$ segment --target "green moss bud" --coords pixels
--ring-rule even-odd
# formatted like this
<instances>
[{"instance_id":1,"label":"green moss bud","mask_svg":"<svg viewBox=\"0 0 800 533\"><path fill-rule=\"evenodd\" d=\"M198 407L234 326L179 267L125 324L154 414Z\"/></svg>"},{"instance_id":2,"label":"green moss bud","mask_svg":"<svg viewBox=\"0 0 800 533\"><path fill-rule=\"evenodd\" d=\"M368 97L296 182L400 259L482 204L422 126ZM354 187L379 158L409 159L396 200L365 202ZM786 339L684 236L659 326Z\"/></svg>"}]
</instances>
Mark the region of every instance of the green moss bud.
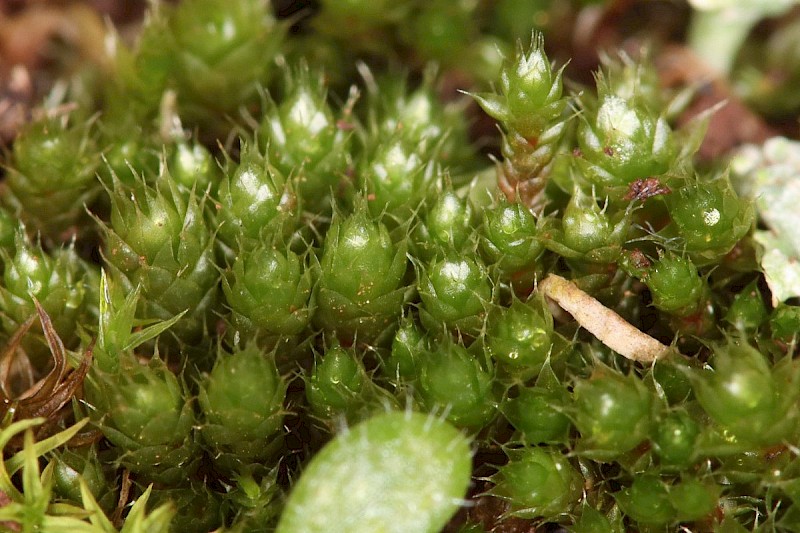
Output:
<instances>
[{"instance_id":1,"label":"green moss bud","mask_svg":"<svg viewBox=\"0 0 800 533\"><path fill-rule=\"evenodd\" d=\"M101 159L90 130L91 121L78 125L69 125L59 117L31 122L19 135L14 143L12 161L7 175L4 201L27 224L46 238L56 242L64 241L81 229L81 224L87 221L86 208L102 190L94 175Z\"/></svg>"},{"instance_id":2,"label":"green moss bud","mask_svg":"<svg viewBox=\"0 0 800 533\"><path fill-rule=\"evenodd\" d=\"M754 220L754 210L750 200L740 199L731 186L726 176L710 181L692 181L665 197L670 216L677 227L678 233L685 241L685 250L705 260L717 260L732 249L735 244L750 230Z\"/></svg>"},{"instance_id":3,"label":"green moss bud","mask_svg":"<svg viewBox=\"0 0 800 533\"><path fill-rule=\"evenodd\" d=\"M175 147L169 163L170 174L174 180L184 188L201 193L216 187L220 179L220 171L214 158L207 148L196 142L191 143L179 142Z\"/></svg>"},{"instance_id":4,"label":"green moss bud","mask_svg":"<svg viewBox=\"0 0 800 533\"><path fill-rule=\"evenodd\" d=\"M774 339L786 342L791 342L800 332L800 306L794 306L783 303L779 303L770 316L770 327L772 331L772 335Z\"/></svg>"},{"instance_id":5,"label":"green moss bud","mask_svg":"<svg viewBox=\"0 0 800 533\"><path fill-rule=\"evenodd\" d=\"M170 531L190 533L206 533L222 526L223 522L223 511L218 493L209 489L205 484L195 481L190 481L189 486L162 488L151 491L151 504L155 507L161 505L170 505L177 510L170 523Z\"/></svg>"},{"instance_id":6,"label":"green moss bud","mask_svg":"<svg viewBox=\"0 0 800 533\"><path fill-rule=\"evenodd\" d=\"M112 194L111 228L106 228L105 257L112 277L126 292L133 292L137 287L141 287L138 318L167 320L185 311L189 310L170 331L181 341L191 343L199 341L217 296L217 282L219 275L214 262L213 237L203 215L203 206L194 193L185 197L167 177L165 186L155 189L143 185L130 191L118 183Z\"/></svg>"},{"instance_id":7,"label":"green moss bud","mask_svg":"<svg viewBox=\"0 0 800 533\"><path fill-rule=\"evenodd\" d=\"M312 73L305 65L301 65L298 69L287 76L285 94L279 105L270 101L259 131L262 142L266 147L271 163L286 176L292 176L294 187L306 207L315 211L328 211L331 204L331 191L335 190L348 164L350 135L340 127L327 101L324 77L318 73Z\"/></svg>"},{"instance_id":8,"label":"green moss bud","mask_svg":"<svg viewBox=\"0 0 800 533\"><path fill-rule=\"evenodd\" d=\"M550 124L560 116L566 105L566 100L562 98L562 71L554 71L544 51L543 39L540 34L534 36L532 44L526 52L519 44L514 59L501 70L500 81L501 94L481 94L474 96L486 113L505 125L508 130L514 131L527 138L537 139Z\"/></svg>"},{"instance_id":9,"label":"green moss bud","mask_svg":"<svg viewBox=\"0 0 800 533\"><path fill-rule=\"evenodd\" d=\"M753 331L759 328L768 318L768 311L755 279L735 295L733 300L725 315L725 320L731 324L739 331Z\"/></svg>"},{"instance_id":10,"label":"green moss bud","mask_svg":"<svg viewBox=\"0 0 800 533\"><path fill-rule=\"evenodd\" d=\"M579 380L574 386L575 408L574 421L583 438L581 444L588 454L599 459L607 459L615 457L632 449L649 437L652 428L654 400L653 395L637 377L625 376L609 370L598 373L588 380Z\"/></svg>"},{"instance_id":11,"label":"green moss bud","mask_svg":"<svg viewBox=\"0 0 800 533\"><path fill-rule=\"evenodd\" d=\"M98 176L105 188L112 188L117 180L130 187L134 187L143 179L149 183L159 175L159 168L162 151L162 141L157 135L142 131L140 126L123 127L115 124L104 125L100 142L104 147L102 156L103 162L98 169Z\"/></svg>"},{"instance_id":12,"label":"green moss bud","mask_svg":"<svg viewBox=\"0 0 800 533\"><path fill-rule=\"evenodd\" d=\"M284 246L263 244L258 244L250 251L237 256L227 275L223 277L222 288L232 312L231 321L240 335L248 336L254 334L268 337L297 335L307 326L313 313L313 304L310 300L312 288L311 272L305 260Z\"/></svg>"},{"instance_id":13,"label":"green moss bud","mask_svg":"<svg viewBox=\"0 0 800 533\"><path fill-rule=\"evenodd\" d=\"M358 177L361 190L365 192L370 213L376 217L386 214L388 219L398 225L411 219L418 210L434 180L433 167L427 164L417 151L415 146L399 133L370 148L358 166Z\"/></svg>"},{"instance_id":14,"label":"green moss bud","mask_svg":"<svg viewBox=\"0 0 800 533\"><path fill-rule=\"evenodd\" d=\"M361 361L357 358L353 352L339 346L335 346L326 350L324 354L315 364L306 388L306 396L313 411L317 416L324 418L331 418L338 414L352 412L362 405L363 401L361 395L366 383L369 379Z\"/></svg>"},{"instance_id":15,"label":"green moss bud","mask_svg":"<svg viewBox=\"0 0 800 533\"><path fill-rule=\"evenodd\" d=\"M240 532L266 533L274 532L277 519L283 507L283 495L280 486L277 481L278 468L276 467L265 473L260 479L248 473L238 474L235 478L236 483L232 490L227 493L225 497L226 502L236 510L236 515L231 526L231 531Z\"/></svg>"},{"instance_id":16,"label":"green moss bud","mask_svg":"<svg viewBox=\"0 0 800 533\"><path fill-rule=\"evenodd\" d=\"M359 204L353 214L345 218L337 214L326 236L323 252L318 264L318 280L315 289L317 309L314 322L330 331L335 331L343 340L351 340L357 337L359 341L373 342L380 338L384 332L392 332L397 322L406 289L403 284L407 268L406 248L404 244L394 245L385 225L371 221L363 204Z\"/></svg>"},{"instance_id":17,"label":"green moss bud","mask_svg":"<svg viewBox=\"0 0 800 533\"><path fill-rule=\"evenodd\" d=\"M571 529L575 533L623 533L624 531L621 521L621 514L616 513L617 518L616 523L612 523L606 515L584 503L579 517Z\"/></svg>"},{"instance_id":18,"label":"green moss bud","mask_svg":"<svg viewBox=\"0 0 800 533\"><path fill-rule=\"evenodd\" d=\"M711 515L718 508L720 492L719 487L695 478L688 478L670 487L670 501L676 510L677 520L684 522L695 521Z\"/></svg>"},{"instance_id":19,"label":"green moss bud","mask_svg":"<svg viewBox=\"0 0 800 533\"><path fill-rule=\"evenodd\" d=\"M524 303L515 298L510 307L500 307L493 309L489 316L485 341L488 353L498 362L513 369L529 369L533 372L538 372L548 356L552 347L553 324L552 317L542 301L534 299L528 303Z\"/></svg>"},{"instance_id":20,"label":"green moss bud","mask_svg":"<svg viewBox=\"0 0 800 533\"><path fill-rule=\"evenodd\" d=\"M228 471L239 471L240 467L266 460L274 450L269 441L275 441L281 427L284 412L283 403L287 386L279 374L272 354L266 354L252 343L241 349L235 349L231 354L219 353L214 368L202 384L199 395L199 402L205 421L200 432L204 440L212 449L215 461Z\"/></svg>"},{"instance_id":21,"label":"green moss bud","mask_svg":"<svg viewBox=\"0 0 800 533\"><path fill-rule=\"evenodd\" d=\"M273 57L283 40L285 29L275 21L268 3L264 0L251 1L237 0L200 0L189 5L180 4L169 16L168 26L174 49L168 50L177 64L177 70L170 73L178 95L181 113L189 122L207 125L211 119L219 120L225 115L234 116L241 106L251 103L255 98L258 86L269 80L271 62L263 59Z\"/></svg>"},{"instance_id":22,"label":"green moss bud","mask_svg":"<svg viewBox=\"0 0 800 533\"><path fill-rule=\"evenodd\" d=\"M688 467L694 459L696 451L696 442L701 429L686 411L673 411L659 421L653 440L653 446L663 466Z\"/></svg>"},{"instance_id":23,"label":"green moss bud","mask_svg":"<svg viewBox=\"0 0 800 533\"><path fill-rule=\"evenodd\" d=\"M469 123L464 113L464 101L443 101L440 88L436 84L436 80L428 70L420 85L411 90L407 78L389 75L379 79L375 90L370 92L371 132L372 138L365 141L370 146L382 144L391 140L402 142L407 149L425 162L430 161L450 169L457 175L463 169L476 165L474 149L469 139Z\"/></svg>"},{"instance_id":24,"label":"green moss bud","mask_svg":"<svg viewBox=\"0 0 800 533\"><path fill-rule=\"evenodd\" d=\"M596 185L613 186L625 186L635 180L665 173L670 167L676 152L671 132L665 118L657 116L643 106L615 94L606 93L602 85L597 109L586 113L577 133L582 159L577 160L587 178Z\"/></svg>"},{"instance_id":25,"label":"green moss bud","mask_svg":"<svg viewBox=\"0 0 800 533\"><path fill-rule=\"evenodd\" d=\"M514 59L503 68L500 77L500 93L480 93L473 96L486 113L499 121L505 131L502 146L503 161L498 176L498 184L509 200L519 200L537 213L541 213L546 202L545 190L555 156L561 148L561 140L567 128L564 113L568 100L562 97L562 69L555 73L544 51L541 34L534 34L530 48L527 52L518 46Z\"/></svg>"},{"instance_id":26,"label":"green moss bud","mask_svg":"<svg viewBox=\"0 0 800 533\"><path fill-rule=\"evenodd\" d=\"M497 203L484 211L480 235L481 250L486 260L487 264L496 266L505 278L509 278L516 272L533 270L537 259L543 250L543 246L537 237L537 222L531 212L523 205L517 202L509 202L504 198Z\"/></svg>"},{"instance_id":27,"label":"green moss bud","mask_svg":"<svg viewBox=\"0 0 800 533\"><path fill-rule=\"evenodd\" d=\"M547 448L525 448L518 450L508 450L509 462L500 468L495 478L496 484L491 493L510 502L512 515L524 518L554 518L571 510L579 501L582 493L583 481L582 477L565 456L558 451Z\"/></svg>"},{"instance_id":28,"label":"green moss bud","mask_svg":"<svg viewBox=\"0 0 800 533\"><path fill-rule=\"evenodd\" d=\"M536 387L532 388L527 387L520 390L518 396L504 401L502 408L503 414L520 433L524 441L532 444L562 442L566 442L571 425L569 418L553 406L558 406L562 403L558 395L548 390Z\"/></svg>"},{"instance_id":29,"label":"green moss bud","mask_svg":"<svg viewBox=\"0 0 800 533\"><path fill-rule=\"evenodd\" d=\"M693 314L702 306L706 304L709 294L709 289L706 280L699 275L696 267L690 259L675 255L670 253L659 258L645 274L643 280L650 290L653 300L653 305L659 310L679 316L687 316Z\"/></svg>"},{"instance_id":30,"label":"green moss bud","mask_svg":"<svg viewBox=\"0 0 800 533\"><path fill-rule=\"evenodd\" d=\"M454 342L446 337L422 357L419 366L419 395L429 410L442 410L449 421L458 426L477 431L486 425L496 414L497 404L493 389L493 375L482 367L481 362L462 345Z\"/></svg>"},{"instance_id":31,"label":"green moss bud","mask_svg":"<svg viewBox=\"0 0 800 533\"><path fill-rule=\"evenodd\" d=\"M57 250L52 254L46 253L39 244L32 243L25 234L23 227L18 227L15 239L13 255L3 249L3 278L4 286L0 288L0 323L6 334L11 335L31 316L36 313L33 298L37 299L51 319L56 332L67 346L73 347L78 339L75 324L89 319L97 278L96 267L87 263L78 256L73 246ZM25 336L23 346L36 367L43 370L49 363L51 355L44 344L34 340L32 336Z\"/></svg>"},{"instance_id":32,"label":"green moss bud","mask_svg":"<svg viewBox=\"0 0 800 533\"><path fill-rule=\"evenodd\" d=\"M255 243L268 237L265 232L287 234L294 230L297 218L297 199L291 185L285 178L254 145L245 145L242 149L240 163L225 176L220 184L217 196L217 219L220 224L218 235L220 240L231 250L248 249Z\"/></svg>"},{"instance_id":33,"label":"green moss bud","mask_svg":"<svg viewBox=\"0 0 800 533\"><path fill-rule=\"evenodd\" d=\"M469 2L451 2L447 0L435 0L422 6L414 12L414 16L408 25L407 40L416 47L425 60L434 60L452 64L458 60L479 31L475 14L477 4Z\"/></svg>"},{"instance_id":34,"label":"green moss bud","mask_svg":"<svg viewBox=\"0 0 800 533\"><path fill-rule=\"evenodd\" d=\"M412 250L415 256L425 262L449 252L462 252L469 243L474 230L474 211L468 198L460 198L449 183L444 185L443 189L425 213L420 223L415 227Z\"/></svg>"},{"instance_id":35,"label":"green moss bud","mask_svg":"<svg viewBox=\"0 0 800 533\"><path fill-rule=\"evenodd\" d=\"M492 297L492 289L486 273L485 267L474 259L454 256L448 256L425 267L418 268L418 288L422 304L420 311L420 317L429 330L437 331L443 323L447 327L471 335L477 334L483 326L487 309Z\"/></svg>"},{"instance_id":36,"label":"green moss bud","mask_svg":"<svg viewBox=\"0 0 800 533\"><path fill-rule=\"evenodd\" d=\"M323 355L317 358L310 376L306 380L306 396L313 414L327 422L338 422L336 419L341 417L350 422L356 421L385 406L394 403L390 398L388 392L381 388L371 380L360 357L352 350L336 345L327 349Z\"/></svg>"},{"instance_id":37,"label":"green moss bud","mask_svg":"<svg viewBox=\"0 0 800 533\"><path fill-rule=\"evenodd\" d=\"M664 525L674 520L676 513L672 505L667 488L657 476L650 474L642 474L636 476L631 486L618 492L614 495L623 512L634 520L643 524L652 525Z\"/></svg>"},{"instance_id":38,"label":"green moss bud","mask_svg":"<svg viewBox=\"0 0 800 533\"><path fill-rule=\"evenodd\" d=\"M595 198L584 193L578 188L564 211L562 220L564 244L577 252L585 253L608 245L612 234L612 225L606 212L599 207Z\"/></svg>"},{"instance_id":39,"label":"green moss bud","mask_svg":"<svg viewBox=\"0 0 800 533\"><path fill-rule=\"evenodd\" d=\"M133 472L139 474L150 480L171 484L177 483L190 475L196 466L196 446L193 431L195 420L191 401L186 399L184 388L175 376L159 358L153 358L148 365L141 365L131 356L121 361L120 372L112 374L94 371L87 392L87 398L94 407L93 415L104 434L120 451L119 462Z\"/></svg>"},{"instance_id":40,"label":"green moss bud","mask_svg":"<svg viewBox=\"0 0 800 533\"><path fill-rule=\"evenodd\" d=\"M571 405L571 397L554 373L549 363L545 363L537 380L535 386L520 386L516 391L512 389L513 397L506 397L500 409L509 421L521 435L523 441L531 444L548 443L561 443L566 442L572 426L571 420L566 413L565 407Z\"/></svg>"},{"instance_id":41,"label":"green moss bud","mask_svg":"<svg viewBox=\"0 0 800 533\"><path fill-rule=\"evenodd\" d=\"M72 449L68 448L57 453L53 459L54 464L53 473L54 489L58 495L73 502L79 503L83 501L81 493L81 480L86 486L105 512L112 512L117 502L117 496L113 486L109 482L107 468L102 464L94 447Z\"/></svg>"},{"instance_id":42,"label":"green moss bud","mask_svg":"<svg viewBox=\"0 0 800 533\"><path fill-rule=\"evenodd\" d=\"M400 378L408 380L416 378L419 372L419 366L424 353L427 348L427 340L423 330L409 318L405 318L396 332L391 345L390 356L383 372L392 378Z\"/></svg>"},{"instance_id":43,"label":"green moss bud","mask_svg":"<svg viewBox=\"0 0 800 533\"><path fill-rule=\"evenodd\" d=\"M732 341L714 348L713 371L695 372L691 374L695 395L706 413L718 424L729 431L740 441L764 445L774 444L781 441L794 426L797 419L796 404L798 378L797 371L779 365L773 370L764 355L743 341Z\"/></svg>"}]
</instances>

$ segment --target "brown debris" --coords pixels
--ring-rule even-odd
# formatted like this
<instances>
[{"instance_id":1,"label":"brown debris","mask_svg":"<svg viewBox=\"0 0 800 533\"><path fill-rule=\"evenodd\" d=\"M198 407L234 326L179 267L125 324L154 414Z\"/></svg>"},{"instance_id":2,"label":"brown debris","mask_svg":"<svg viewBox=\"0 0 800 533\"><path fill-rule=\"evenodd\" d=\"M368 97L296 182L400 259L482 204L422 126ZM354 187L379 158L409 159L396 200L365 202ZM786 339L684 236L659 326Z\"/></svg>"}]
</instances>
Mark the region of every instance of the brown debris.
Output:
<instances>
[{"instance_id":1,"label":"brown debris","mask_svg":"<svg viewBox=\"0 0 800 533\"><path fill-rule=\"evenodd\" d=\"M39 68L56 57L55 42L59 41L90 62L100 64L105 61L105 51L102 45L106 32L105 25L97 13L90 7L82 3L73 3L62 5L41 3L33 4L13 15L0 14L0 57L5 65L11 66L20 64L32 68Z\"/></svg>"},{"instance_id":2,"label":"brown debris","mask_svg":"<svg viewBox=\"0 0 800 533\"><path fill-rule=\"evenodd\" d=\"M122 477L120 487L118 502L116 508L111 516L111 520L115 527L120 528L124 522L123 515L128 505L130 496L130 490L132 486L132 482L130 478L130 470L124 469Z\"/></svg>"},{"instance_id":3,"label":"brown debris","mask_svg":"<svg viewBox=\"0 0 800 533\"><path fill-rule=\"evenodd\" d=\"M629 184L629 188L623 199L628 201L637 200L641 200L643 201L651 197L671 193L671 191L666 185L662 185L658 178L652 177L646 177L648 178L638 179Z\"/></svg>"},{"instance_id":4,"label":"brown debris","mask_svg":"<svg viewBox=\"0 0 800 533\"><path fill-rule=\"evenodd\" d=\"M34 108L50 91L57 80L69 77L71 73L90 64L104 69L108 64L104 42L107 32L105 24L97 12L84 2L46 2L19 1L0 4L0 144L8 144L31 118Z\"/></svg>"},{"instance_id":5,"label":"brown debris","mask_svg":"<svg viewBox=\"0 0 800 533\"><path fill-rule=\"evenodd\" d=\"M651 262L640 249L636 248L629 252L629 257L634 267L641 269L646 269L651 266Z\"/></svg>"},{"instance_id":6,"label":"brown debris","mask_svg":"<svg viewBox=\"0 0 800 533\"><path fill-rule=\"evenodd\" d=\"M670 352L670 348L649 335L639 330L619 315L585 292L572 282L554 274L549 274L538 286L538 290L570 314L580 325L613 351L629 359L648 364L664 357Z\"/></svg>"},{"instance_id":7,"label":"brown debris","mask_svg":"<svg viewBox=\"0 0 800 533\"><path fill-rule=\"evenodd\" d=\"M11 521L0 521L0 527L7 529L5 530L16 532L21 531L21 526L19 523ZM0 509L7 506L13 502L6 492L0 490Z\"/></svg>"},{"instance_id":8,"label":"brown debris","mask_svg":"<svg viewBox=\"0 0 800 533\"><path fill-rule=\"evenodd\" d=\"M40 417L46 418L51 422L57 421L59 410L69 402L80 388L92 363L92 345L87 349L77 369L72 370L68 369L66 349L56 333L49 317L38 301L34 300L38 316L54 361L53 369L43 379L31 384L22 394L14 395L12 387L13 378L19 379L20 370L32 381L29 360L17 361L20 343L33 324L35 316L27 320L14 334L0 361L0 418L11 412L16 420ZM44 425L42 431L46 432L48 424Z\"/></svg>"},{"instance_id":9,"label":"brown debris","mask_svg":"<svg viewBox=\"0 0 800 533\"><path fill-rule=\"evenodd\" d=\"M4 74L0 74L0 143L7 143L15 138L17 133L29 119L34 96L33 86L27 68L21 65L16 65Z\"/></svg>"},{"instance_id":10,"label":"brown debris","mask_svg":"<svg viewBox=\"0 0 800 533\"><path fill-rule=\"evenodd\" d=\"M772 128L758 115L747 107L732 91L726 80L714 76L711 69L688 48L681 45L672 45L665 48L656 59L656 65L663 85L667 87L680 87L690 85L701 85L694 99L686 110L678 119L678 124L682 125L717 105L724 103L722 107L711 116L707 132L698 153L699 157L705 161L715 160L728 154L733 149L743 144L750 143L760 144L778 133Z\"/></svg>"}]
</instances>

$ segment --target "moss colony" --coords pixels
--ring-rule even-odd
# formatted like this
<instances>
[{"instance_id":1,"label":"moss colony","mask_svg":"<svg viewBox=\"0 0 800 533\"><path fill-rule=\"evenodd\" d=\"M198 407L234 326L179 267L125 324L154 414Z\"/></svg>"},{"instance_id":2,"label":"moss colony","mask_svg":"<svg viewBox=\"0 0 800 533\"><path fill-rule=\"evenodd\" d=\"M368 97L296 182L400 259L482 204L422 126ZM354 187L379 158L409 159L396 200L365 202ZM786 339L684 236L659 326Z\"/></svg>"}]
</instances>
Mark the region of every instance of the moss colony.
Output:
<instances>
[{"instance_id":1,"label":"moss colony","mask_svg":"<svg viewBox=\"0 0 800 533\"><path fill-rule=\"evenodd\" d=\"M0 334L8 347L0 361L1 423L0 529L29 532L429 532L800 531L800 366L795 358L800 311L795 273L798 145L785 137L735 150L734 145L796 130L797 97L777 100L800 74L796 58L780 60L800 26L793 12L763 24L732 60L708 68L679 42L688 25L718 15L675 2L599 3L559 1L348 1L272 6L260 0L190 0L150 5L132 40L108 24L73 63L50 63L48 96L33 108L5 154L0 211ZM580 36L591 19L596 40L581 44ZM563 29L582 27L569 47ZM784 68L784 85L768 71ZM691 31L688 46L704 46ZM625 28L644 27L648 39ZM607 46L598 66L593 52ZM752 62L766 49L770 61Z\"/></svg>"}]
</instances>

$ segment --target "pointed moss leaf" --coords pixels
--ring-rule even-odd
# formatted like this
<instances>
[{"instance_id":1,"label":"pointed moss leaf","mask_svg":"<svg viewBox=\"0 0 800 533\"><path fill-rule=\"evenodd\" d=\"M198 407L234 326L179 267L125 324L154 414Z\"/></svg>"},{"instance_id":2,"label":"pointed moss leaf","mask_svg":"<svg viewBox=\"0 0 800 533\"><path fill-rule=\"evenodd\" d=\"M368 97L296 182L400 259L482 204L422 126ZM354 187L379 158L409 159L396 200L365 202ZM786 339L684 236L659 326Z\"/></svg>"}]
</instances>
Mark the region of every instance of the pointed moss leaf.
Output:
<instances>
[{"instance_id":1,"label":"pointed moss leaf","mask_svg":"<svg viewBox=\"0 0 800 533\"><path fill-rule=\"evenodd\" d=\"M466 94L476 100L483 110L493 118L504 122L509 120L510 114L501 95L490 93L472 93L466 92Z\"/></svg>"},{"instance_id":2,"label":"pointed moss leaf","mask_svg":"<svg viewBox=\"0 0 800 533\"><path fill-rule=\"evenodd\" d=\"M89 521L98 531L111 532L115 531L113 525L107 517L95 498L85 480L81 477L79 479L82 503L85 510L90 513L88 517Z\"/></svg>"},{"instance_id":3,"label":"pointed moss leaf","mask_svg":"<svg viewBox=\"0 0 800 533\"><path fill-rule=\"evenodd\" d=\"M110 348L121 351L129 351L156 337L168 329L187 313L187 309L167 320L158 322L128 335L135 323L135 314L137 301L140 294L141 286L139 285L126 297L122 305L117 308L114 304L114 297L112 293L112 286L105 270L101 270L100 292L102 296L99 303L100 324L98 336L98 342L101 347ZM121 330L123 335L128 334L127 338L122 346L108 346L107 336L109 332L115 333ZM121 339L114 339L110 342L117 341Z\"/></svg>"},{"instance_id":4,"label":"pointed moss leaf","mask_svg":"<svg viewBox=\"0 0 800 533\"><path fill-rule=\"evenodd\" d=\"M138 284L135 289L129 293L121 306L115 305L114 285L110 280L105 269L102 268L100 282L99 320L98 339L98 345L103 351L110 352L120 348L114 343L120 339L113 338L119 330L125 336L133 327L137 301L142 287Z\"/></svg>"},{"instance_id":5,"label":"pointed moss leaf","mask_svg":"<svg viewBox=\"0 0 800 533\"><path fill-rule=\"evenodd\" d=\"M188 312L189 308L166 320L137 320L135 316L142 285L138 285L123 298L124 290L122 286L114 282L103 268L100 280L99 323L96 355L97 365L102 370L112 373L118 371L120 354L128 352L163 333L177 322Z\"/></svg>"},{"instance_id":6,"label":"pointed moss leaf","mask_svg":"<svg viewBox=\"0 0 800 533\"><path fill-rule=\"evenodd\" d=\"M0 459L2 456L2 451L7 443L15 436L31 427L42 424L45 420L44 418L38 418L24 420L14 423L0 432ZM13 503L22 499L22 495L11 479L11 475L6 466L5 462L0 462L0 488L5 494L9 496ZM0 515L0 520L2 519L2 515Z\"/></svg>"},{"instance_id":7,"label":"pointed moss leaf","mask_svg":"<svg viewBox=\"0 0 800 533\"><path fill-rule=\"evenodd\" d=\"M79 519L68 516L56 516L46 515L41 524L41 528L51 533L98 533L98 530L93 526ZM77 512L71 509L67 510L56 509L56 505L50 507L50 512Z\"/></svg>"},{"instance_id":8,"label":"pointed moss leaf","mask_svg":"<svg viewBox=\"0 0 800 533\"><path fill-rule=\"evenodd\" d=\"M172 504L164 504L153 510L149 515L145 515L147 502L151 494L153 486L151 484L146 490L136 501L132 507L130 512L126 518L120 533L151 533L168 532L170 523L176 511Z\"/></svg>"},{"instance_id":9,"label":"pointed moss leaf","mask_svg":"<svg viewBox=\"0 0 800 533\"><path fill-rule=\"evenodd\" d=\"M23 464L22 473L22 484L24 500L27 508L26 518L31 519L32 511L38 511L43 515L49 499L47 493L48 491L43 479L40 478L40 471L38 459L33 449L34 442L32 428L25 431L24 440L24 449L16 455L22 455ZM24 521L22 525L27 525Z\"/></svg>"},{"instance_id":10,"label":"pointed moss leaf","mask_svg":"<svg viewBox=\"0 0 800 533\"><path fill-rule=\"evenodd\" d=\"M0 453L4 448L17 434L21 433L27 429L41 424L45 422L46 418L35 418L31 419L27 419L18 421L12 424L0 431Z\"/></svg>"},{"instance_id":11,"label":"pointed moss leaf","mask_svg":"<svg viewBox=\"0 0 800 533\"><path fill-rule=\"evenodd\" d=\"M413 412L389 412L375 417L339 434L313 458L293 489L277 528L277 533L306 532L345 533L434 533L440 531L457 509L468 487L471 467L471 455L467 439L446 422Z\"/></svg>"},{"instance_id":12,"label":"pointed moss leaf","mask_svg":"<svg viewBox=\"0 0 800 533\"><path fill-rule=\"evenodd\" d=\"M63 445L75 436L89 421L89 419L83 419L72 426L48 438L32 444L31 449L35 457L39 457ZM25 455L26 451L24 449L5 461L5 468L10 476L12 475L22 467L25 461ZM42 419L33 419L40 421L27 426L29 428L41 423Z\"/></svg>"},{"instance_id":13,"label":"pointed moss leaf","mask_svg":"<svg viewBox=\"0 0 800 533\"><path fill-rule=\"evenodd\" d=\"M123 346L123 350L126 351L131 350L144 343L156 337L168 329L182 318L188 311L188 308L180 313L174 316L170 319L153 324L141 330L131 334L127 343Z\"/></svg>"}]
</instances>

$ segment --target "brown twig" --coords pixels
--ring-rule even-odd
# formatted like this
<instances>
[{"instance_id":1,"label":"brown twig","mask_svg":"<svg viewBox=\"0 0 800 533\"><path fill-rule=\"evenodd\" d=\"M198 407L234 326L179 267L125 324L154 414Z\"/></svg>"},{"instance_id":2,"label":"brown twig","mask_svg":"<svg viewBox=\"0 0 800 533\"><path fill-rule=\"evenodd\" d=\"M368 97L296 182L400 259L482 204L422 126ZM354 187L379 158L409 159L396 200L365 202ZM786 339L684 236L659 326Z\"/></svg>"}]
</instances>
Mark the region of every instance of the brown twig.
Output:
<instances>
[{"instance_id":1,"label":"brown twig","mask_svg":"<svg viewBox=\"0 0 800 533\"><path fill-rule=\"evenodd\" d=\"M574 283L551 273L537 288L545 295L553 300L576 319L580 325L597 337L601 342L616 352L631 360L647 363L663 358L669 353L670 348L634 327L615 312L579 288Z\"/></svg>"}]
</instances>

